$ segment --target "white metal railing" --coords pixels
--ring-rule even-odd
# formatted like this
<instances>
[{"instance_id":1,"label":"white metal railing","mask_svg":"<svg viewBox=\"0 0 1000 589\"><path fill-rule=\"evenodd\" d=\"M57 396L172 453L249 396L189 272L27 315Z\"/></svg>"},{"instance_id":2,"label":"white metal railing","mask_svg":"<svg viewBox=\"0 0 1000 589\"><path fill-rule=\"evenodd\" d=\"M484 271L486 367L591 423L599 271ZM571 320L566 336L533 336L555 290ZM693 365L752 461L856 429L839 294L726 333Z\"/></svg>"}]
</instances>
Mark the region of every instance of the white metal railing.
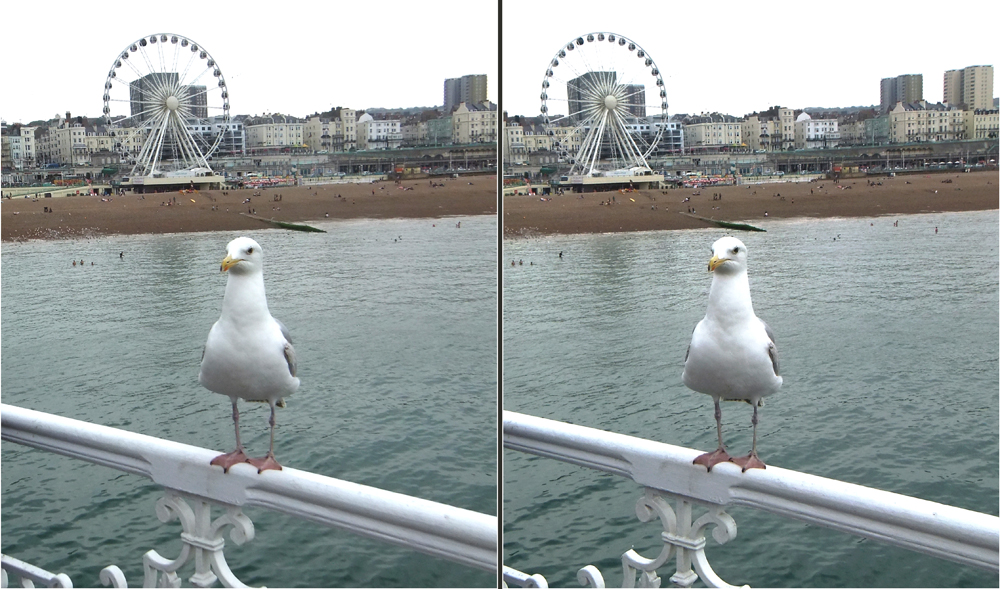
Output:
<instances>
[{"instance_id":1,"label":"white metal railing","mask_svg":"<svg viewBox=\"0 0 1000 589\"><path fill-rule=\"evenodd\" d=\"M629 478L646 489L636 504L637 515L643 523L658 518L663 525L663 549L658 557L650 560L630 550L622 556L625 578L623 587L636 585L635 573L641 573L638 586L659 586L656 569L675 556L678 568L670 580L677 585L690 586L698 577L708 586L729 586L712 571L705 555L705 528L714 526L713 536L720 544L736 537L736 524L724 510L731 506L746 506L995 572L1000 571L1000 517L772 466L742 472L738 466L723 462L709 472L691 463L700 451L508 411L503 411L503 443L506 448L555 459ZM538 578L504 567L504 582L521 586L540 586ZM582 583L604 587L604 581L597 569L588 565L577 574ZM696 505L708 511L695 520L692 509ZM675 512L666 501L677 501Z\"/></svg>"},{"instance_id":2,"label":"white metal railing","mask_svg":"<svg viewBox=\"0 0 1000 589\"><path fill-rule=\"evenodd\" d=\"M217 578L226 586L242 585L225 563L223 531L231 527L230 537L238 544L254 539L253 523L240 510L246 506L259 507L404 547L486 571L498 571L498 532L497 517L287 467L259 475L254 467L237 465L227 473L209 464L216 451L0 403L2 439L142 476L167 489L156 505L156 514L163 523L178 518L182 525L183 554L171 561L151 550L144 555L145 585L179 582L175 571L193 558L197 570L189 581L198 586L209 586ZM102 571L102 582L119 586L125 580L116 566ZM226 512L213 521L210 507L221 506ZM23 572L5 558L4 571ZM166 575L167 581L157 580L160 573Z\"/></svg>"}]
</instances>

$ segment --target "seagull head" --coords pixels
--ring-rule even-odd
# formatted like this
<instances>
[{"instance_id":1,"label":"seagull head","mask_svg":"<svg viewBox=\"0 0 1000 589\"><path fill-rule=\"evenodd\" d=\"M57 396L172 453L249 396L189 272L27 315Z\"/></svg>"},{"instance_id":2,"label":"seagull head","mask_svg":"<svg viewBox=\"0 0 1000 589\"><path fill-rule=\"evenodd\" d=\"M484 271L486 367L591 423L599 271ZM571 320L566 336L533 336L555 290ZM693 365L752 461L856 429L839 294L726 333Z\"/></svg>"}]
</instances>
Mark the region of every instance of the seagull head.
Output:
<instances>
[{"instance_id":1,"label":"seagull head","mask_svg":"<svg viewBox=\"0 0 1000 589\"><path fill-rule=\"evenodd\" d=\"M248 274L254 272L262 272L262 250L260 245L252 239L245 237L240 237L231 241L227 246L227 255L223 260L220 266L220 271L231 271L231 274Z\"/></svg>"},{"instance_id":2,"label":"seagull head","mask_svg":"<svg viewBox=\"0 0 1000 589\"><path fill-rule=\"evenodd\" d=\"M720 239L715 242L712 247L713 255L709 262L708 267L709 271L728 274L735 274L741 271L746 271L747 265L747 252L746 247L743 242L736 238L727 236Z\"/></svg>"}]
</instances>

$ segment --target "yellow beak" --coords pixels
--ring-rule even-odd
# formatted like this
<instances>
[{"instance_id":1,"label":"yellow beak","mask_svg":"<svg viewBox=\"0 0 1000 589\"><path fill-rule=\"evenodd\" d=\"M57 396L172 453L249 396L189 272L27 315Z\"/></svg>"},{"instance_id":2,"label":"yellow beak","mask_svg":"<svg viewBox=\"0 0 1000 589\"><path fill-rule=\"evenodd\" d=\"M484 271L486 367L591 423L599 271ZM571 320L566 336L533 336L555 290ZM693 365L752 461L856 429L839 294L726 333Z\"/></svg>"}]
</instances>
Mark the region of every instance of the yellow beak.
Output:
<instances>
[{"instance_id":1,"label":"yellow beak","mask_svg":"<svg viewBox=\"0 0 1000 589\"><path fill-rule=\"evenodd\" d=\"M242 260L232 258L231 256L227 255L222 262L220 266L220 271L223 272L227 271Z\"/></svg>"},{"instance_id":2,"label":"yellow beak","mask_svg":"<svg viewBox=\"0 0 1000 589\"><path fill-rule=\"evenodd\" d=\"M722 264L728 261L727 259L721 259L717 256L713 255L709 262L708 267L709 271L714 271Z\"/></svg>"}]
</instances>

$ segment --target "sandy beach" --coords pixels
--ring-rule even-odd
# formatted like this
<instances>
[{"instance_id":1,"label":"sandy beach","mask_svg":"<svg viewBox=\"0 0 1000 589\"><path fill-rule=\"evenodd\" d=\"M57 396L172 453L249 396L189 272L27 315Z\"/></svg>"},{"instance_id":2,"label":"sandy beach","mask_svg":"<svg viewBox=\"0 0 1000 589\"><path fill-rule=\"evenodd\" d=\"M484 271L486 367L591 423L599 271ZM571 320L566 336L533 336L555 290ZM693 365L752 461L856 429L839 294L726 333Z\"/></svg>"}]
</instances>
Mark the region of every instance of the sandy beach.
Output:
<instances>
[{"instance_id":1,"label":"sandy beach","mask_svg":"<svg viewBox=\"0 0 1000 589\"><path fill-rule=\"evenodd\" d=\"M92 196L28 199L21 198L5 199L0 207L0 234L4 242L29 239L54 239L97 235L188 232L224 230L254 230L271 226L258 220L239 214L254 211L257 216L281 221L306 223L326 219L387 218L435 218L444 216L493 214L497 212L497 175L483 175L452 179L433 179L434 187L428 179L403 181L400 185L387 181L371 184L335 184L305 187L279 187L256 190L206 191L191 193L176 192L108 197Z\"/></svg>"},{"instance_id":2,"label":"sandy beach","mask_svg":"<svg viewBox=\"0 0 1000 589\"><path fill-rule=\"evenodd\" d=\"M995 171L921 174L844 179L838 183L828 180L800 183L777 183L754 185L638 191L630 193L613 192L553 195L549 201L537 196L505 196L503 202L504 238L551 234L566 234L699 228L710 227L709 223L677 213L690 211L699 216L720 220L752 222L763 218L822 217L855 217L952 211L990 210L1000 208L1000 175ZM601 204L613 198L612 204Z\"/></svg>"}]
</instances>

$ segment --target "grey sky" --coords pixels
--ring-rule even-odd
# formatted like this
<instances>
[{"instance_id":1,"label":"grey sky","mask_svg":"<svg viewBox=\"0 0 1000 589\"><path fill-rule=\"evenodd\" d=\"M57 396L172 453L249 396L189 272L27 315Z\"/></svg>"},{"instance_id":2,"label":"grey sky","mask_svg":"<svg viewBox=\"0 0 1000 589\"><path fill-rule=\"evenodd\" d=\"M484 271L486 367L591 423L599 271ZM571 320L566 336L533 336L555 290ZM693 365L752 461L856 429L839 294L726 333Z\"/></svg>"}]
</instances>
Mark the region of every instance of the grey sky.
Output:
<instances>
[{"instance_id":1,"label":"grey sky","mask_svg":"<svg viewBox=\"0 0 1000 589\"><path fill-rule=\"evenodd\" d=\"M570 40L590 32L610 32L629 37L645 48L664 74L669 114L716 111L737 116L779 105L793 108L878 105L880 79L905 74L923 74L923 97L931 103L942 100L943 71L974 65L999 65L995 23L1000 22L1000 4L988 3L966 9L957 4L917 2L742 2L727 0L708 2L648 2L640 5L590 2L569 3L546 0L503 0L503 108L510 115L538 115L541 84L548 61Z\"/></svg>"},{"instance_id":2,"label":"grey sky","mask_svg":"<svg viewBox=\"0 0 1000 589\"><path fill-rule=\"evenodd\" d=\"M376 2L354 3L288 1L265 4L174 0L166 3L111 0L93 6L74 2L7 2L4 8L4 91L0 100L0 116L9 123L48 119L66 112L98 118L102 113L102 90L107 75L118 54L134 42L157 32L182 35L202 45L217 61L229 87L233 114L261 114L274 111L299 117L338 106L356 108L442 105L443 79L470 74L488 74L488 99L498 102L498 12L496 2Z\"/></svg>"}]
</instances>

